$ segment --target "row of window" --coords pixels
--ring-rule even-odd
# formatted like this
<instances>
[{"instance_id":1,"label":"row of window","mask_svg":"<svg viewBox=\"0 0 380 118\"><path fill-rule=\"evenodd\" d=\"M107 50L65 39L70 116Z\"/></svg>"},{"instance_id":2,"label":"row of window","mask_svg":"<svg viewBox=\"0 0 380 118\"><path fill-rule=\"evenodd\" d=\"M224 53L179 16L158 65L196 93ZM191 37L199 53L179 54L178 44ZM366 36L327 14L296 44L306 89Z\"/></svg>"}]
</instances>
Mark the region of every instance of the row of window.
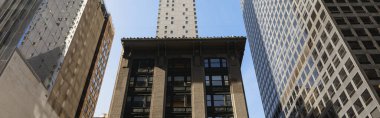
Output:
<instances>
[{"instance_id":1,"label":"row of window","mask_svg":"<svg viewBox=\"0 0 380 118\"><path fill-rule=\"evenodd\" d=\"M338 3L359 3L359 1L363 3L369 3L372 1L370 0L346 0L348 1L344 0L334 0L336 1L332 0L324 0L325 3L335 3L333 2ZM380 0L371 0L374 2L380 2Z\"/></svg>"}]
</instances>

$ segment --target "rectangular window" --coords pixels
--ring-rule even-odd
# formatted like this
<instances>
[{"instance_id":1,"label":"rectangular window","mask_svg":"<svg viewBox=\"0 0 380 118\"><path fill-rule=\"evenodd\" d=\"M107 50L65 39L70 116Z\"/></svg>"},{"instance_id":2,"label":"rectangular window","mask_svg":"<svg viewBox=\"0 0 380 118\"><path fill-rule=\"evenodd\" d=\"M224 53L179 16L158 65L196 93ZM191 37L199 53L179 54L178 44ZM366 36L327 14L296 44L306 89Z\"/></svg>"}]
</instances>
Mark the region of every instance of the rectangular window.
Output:
<instances>
[{"instance_id":1,"label":"rectangular window","mask_svg":"<svg viewBox=\"0 0 380 118\"><path fill-rule=\"evenodd\" d=\"M151 99L151 91L153 79L153 74L154 60L152 59L137 59L132 61L132 66L130 75L128 83L127 100L126 106L124 108L124 112L126 116L134 117L139 116L145 117L149 116L150 107Z\"/></svg>"},{"instance_id":2,"label":"rectangular window","mask_svg":"<svg viewBox=\"0 0 380 118\"><path fill-rule=\"evenodd\" d=\"M230 91L230 86L229 88L230 83L228 75L227 63L226 59L222 58L207 58L209 59L204 59L205 66L205 80L206 88L207 110L207 116L213 118L217 118L226 117L231 118L233 115L231 98Z\"/></svg>"},{"instance_id":3,"label":"rectangular window","mask_svg":"<svg viewBox=\"0 0 380 118\"><path fill-rule=\"evenodd\" d=\"M168 59L167 78L166 100L166 107L165 116L168 117L191 117L191 81L192 83L191 76L191 60L186 58L180 58L176 59Z\"/></svg>"}]
</instances>

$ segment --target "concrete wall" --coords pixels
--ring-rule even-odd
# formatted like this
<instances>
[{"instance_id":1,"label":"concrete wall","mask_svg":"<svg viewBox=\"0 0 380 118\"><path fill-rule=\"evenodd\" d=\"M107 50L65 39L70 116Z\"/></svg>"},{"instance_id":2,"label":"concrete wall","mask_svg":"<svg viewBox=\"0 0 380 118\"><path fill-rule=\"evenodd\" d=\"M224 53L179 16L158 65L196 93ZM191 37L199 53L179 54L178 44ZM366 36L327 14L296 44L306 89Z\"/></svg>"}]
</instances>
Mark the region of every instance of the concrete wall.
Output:
<instances>
[{"instance_id":1,"label":"concrete wall","mask_svg":"<svg viewBox=\"0 0 380 118\"><path fill-rule=\"evenodd\" d=\"M0 117L5 118L33 118L31 117L40 118L53 118L57 117L56 113L55 113L47 102L47 91L42 84L38 80L33 73L26 64L17 51L12 55L12 56L10 61L6 67L5 66L4 72L0 77Z\"/></svg>"}]
</instances>

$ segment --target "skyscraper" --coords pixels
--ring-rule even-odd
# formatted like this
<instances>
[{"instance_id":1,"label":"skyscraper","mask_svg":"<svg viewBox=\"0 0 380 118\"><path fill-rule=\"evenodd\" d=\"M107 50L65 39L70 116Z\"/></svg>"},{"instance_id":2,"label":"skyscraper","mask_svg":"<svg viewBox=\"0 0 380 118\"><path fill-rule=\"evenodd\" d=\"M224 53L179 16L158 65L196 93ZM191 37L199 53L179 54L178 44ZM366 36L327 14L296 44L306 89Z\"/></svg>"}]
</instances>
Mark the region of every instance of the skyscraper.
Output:
<instances>
[{"instance_id":1,"label":"skyscraper","mask_svg":"<svg viewBox=\"0 0 380 118\"><path fill-rule=\"evenodd\" d=\"M258 83L264 111L267 118L279 118L284 117L280 101L278 92L276 90L276 85L274 80L274 76L272 74L271 68L268 66L270 63L268 59L268 55L267 55L263 40L254 40L257 39L262 39L261 35L256 35L261 33L261 31L256 29L257 26L259 26L257 21L255 9L253 7L252 0L242 0L243 14L244 21L246 25L247 31L247 36L249 40L249 44L251 48L251 52L253 57L254 65L257 70L256 77ZM256 32L257 33L252 33L252 32Z\"/></svg>"},{"instance_id":2,"label":"skyscraper","mask_svg":"<svg viewBox=\"0 0 380 118\"><path fill-rule=\"evenodd\" d=\"M39 7L27 28L16 50L12 55L12 61L6 64L4 73L0 75L5 85L3 88L2 96L7 96L1 101L7 111L14 111L5 107L17 103L19 107L25 107L25 109L20 109L21 115L14 112L4 112L0 117L8 117L6 116L21 117L29 116L40 117L92 117L105 71L114 33L110 15L107 13L103 0L44 0ZM23 89L13 89L11 85L18 86ZM22 98L30 98L23 104L18 103L21 101L26 101ZM14 69L19 69L22 74L18 74ZM27 84L18 85L19 83L30 82Z\"/></svg>"},{"instance_id":3,"label":"skyscraper","mask_svg":"<svg viewBox=\"0 0 380 118\"><path fill-rule=\"evenodd\" d=\"M217 118L221 117L232 118L247 118L248 116L240 68L245 44L245 37L206 37L200 38L197 34L197 24L194 0L160 0L157 31L157 38L122 38L123 50L122 54L110 109L109 117L114 118L127 118L143 117L162 118L167 117L171 118L176 117L191 118Z\"/></svg>"},{"instance_id":4,"label":"skyscraper","mask_svg":"<svg viewBox=\"0 0 380 118\"><path fill-rule=\"evenodd\" d=\"M37 9L41 2L41 0L7 0L1 0L0 3L0 75L3 70L11 57L24 33L27 29L26 29L30 23Z\"/></svg>"},{"instance_id":5,"label":"skyscraper","mask_svg":"<svg viewBox=\"0 0 380 118\"><path fill-rule=\"evenodd\" d=\"M279 97L282 109L286 117L370 117L374 118L380 116L380 108L379 99L380 91L378 82L379 80L379 72L380 36L379 27L380 13L380 0L309 0L305 1L259 0L244 0L243 5L245 22L248 35L252 47L255 66L261 92L264 93L268 91L261 88L268 83L263 82L267 72L274 76L267 81L276 83L270 89L275 89ZM265 110L268 112L271 110L266 108L270 102L263 100ZM270 68L261 68L261 65L266 66ZM266 117L272 117L270 114ZM268 94L260 94L264 96ZM267 64L260 64L263 62Z\"/></svg>"},{"instance_id":6,"label":"skyscraper","mask_svg":"<svg viewBox=\"0 0 380 118\"><path fill-rule=\"evenodd\" d=\"M195 5L195 1L193 0L176 0L178 1L170 0L161 0L159 4L159 9L158 18L157 25L158 23L157 30L157 37L163 38L166 37L196 37L198 36L197 23L196 10Z\"/></svg>"}]
</instances>

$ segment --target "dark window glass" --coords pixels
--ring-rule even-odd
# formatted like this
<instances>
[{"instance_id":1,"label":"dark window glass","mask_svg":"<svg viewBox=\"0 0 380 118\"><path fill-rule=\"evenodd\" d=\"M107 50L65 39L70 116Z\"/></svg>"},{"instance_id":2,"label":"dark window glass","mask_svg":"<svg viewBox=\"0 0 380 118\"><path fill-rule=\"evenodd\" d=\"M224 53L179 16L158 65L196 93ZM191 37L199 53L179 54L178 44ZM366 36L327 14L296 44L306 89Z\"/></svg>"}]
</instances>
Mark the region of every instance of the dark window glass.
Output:
<instances>
[{"instance_id":1,"label":"dark window glass","mask_svg":"<svg viewBox=\"0 0 380 118\"><path fill-rule=\"evenodd\" d=\"M372 41L362 41L363 45L367 48L365 49L375 49L377 48L373 45Z\"/></svg>"},{"instance_id":2,"label":"dark window glass","mask_svg":"<svg viewBox=\"0 0 380 118\"><path fill-rule=\"evenodd\" d=\"M360 6L353 6L354 11L357 13L365 13L365 10Z\"/></svg>"},{"instance_id":3,"label":"dark window glass","mask_svg":"<svg viewBox=\"0 0 380 118\"><path fill-rule=\"evenodd\" d=\"M354 36L351 30L352 29L343 29L341 30L344 36L349 37Z\"/></svg>"},{"instance_id":4,"label":"dark window glass","mask_svg":"<svg viewBox=\"0 0 380 118\"><path fill-rule=\"evenodd\" d=\"M361 48L358 42L356 41L347 41L349 45L352 50L360 50Z\"/></svg>"},{"instance_id":5,"label":"dark window glass","mask_svg":"<svg viewBox=\"0 0 380 118\"><path fill-rule=\"evenodd\" d=\"M191 63L190 59L183 58L180 58L176 59L169 59L168 62L168 67L167 71L168 75L167 79L166 100L166 109L165 116L168 117L185 117L183 118L191 117L191 67ZM205 62L205 67L210 65L208 65L209 60L204 60Z\"/></svg>"},{"instance_id":6,"label":"dark window glass","mask_svg":"<svg viewBox=\"0 0 380 118\"><path fill-rule=\"evenodd\" d=\"M348 0L349 3L357 3L359 1L355 0Z\"/></svg>"},{"instance_id":7,"label":"dark window glass","mask_svg":"<svg viewBox=\"0 0 380 118\"><path fill-rule=\"evenodd\" d=\"M375 28L368 28L368 30L371 34L373 36L380 36L380 35L379 31Z\"/></svg>"},{"instance_id":8,"label":"dark window glass","mask_svg":"<svg viewBox=\"0 0 380 118\"><path fill-rule=\"evenodd\" d=\"M379 78L377 75L377 73L375 69L364 69L365 74L367 75L368 79L373 80L378 80Z\"/></svg>"},{"instance_id":9,"label":"dark window glass","mask_svg":"<svg viewBox=\"0 0 380 118\"><path fill-rule=\"evenodd\" d=\"M351 7L346 6L342 6L340 7L343 12L346 13L352 13L351 9L349 8Z\"/></svg>"},{"instance_id":10,"label":"dark window glass","mask_svg":"<svg viewBox=\"0 0 380 118\"><path fill-rule=\"evenodd\" d=\"M347 18L350 23L350 24L354 25L355 24L360 24L357 18L355 17L347 17Z\"/></svg>"},{"instance_id":11,"label":"dark window glass","mask_svg":"<svg viewBox=\"0 0 380 118\"><path fill-rule=\"evenodd\" d=\"M337 7L331 6L327 8L329 9L331 13L340 13L340 12Z\"/></svg>"},{"instance_id":12,"label":"dark window glass","mask_svg":"<svg viewBox=\"0 0 380 118\"><path fill-rule=\"evenodd\" d=\"M365 24L373 24L369 17L360 17L360 18L363 22Z\"/></svg>"},{"instance_id":13,"label":"dark window glass","mask_svg":"<svg viewBox=\"0 0 380 118\"><path fill-rule=\"evenodd\" d=\"M356 56L360 64L370 64L370 62L368 60L367 56L364 54L356 54Z\"/></svg>"},{"instance_id":14,"label":"dark window glass","mask_svg":"<svg viewBox=\"0 0 380 118\"><path fill-rule=\"evenodd\" d=\"M365 6L365 8L366 8L368 12L373 13L379 13L374 6Z\"/></svg>"},{"instance_id":15,"label":"dark window glass","mask_svg":"<svg viewBox=\"0 0 380 118\"><path fill-rule=\"evenodd\" d=\"M346 25L347 24L344 19L345 18L339 17L335 17L335 20L338 25Z\"/></svg>"},{"instance_id":16,"label":"dark window glass","mask_svg":"<svg viewBox=\"0 0 380 118\"><path fill-rule=\"evenodd\" d=\"M373 60L375 63L376 64L380 64L380 54L371 54L371 56Z\"/></svg>"},{"instance_id":17,"label":"dark window glass","mask_svg":"<svg viewBox=\"0 0 380 118\"><path fill-rule=\"evenodd\" d=\"M359 36L367 36L367 35L364 29L355 29L356 34Z\"/></svg>"}]
</instances>

